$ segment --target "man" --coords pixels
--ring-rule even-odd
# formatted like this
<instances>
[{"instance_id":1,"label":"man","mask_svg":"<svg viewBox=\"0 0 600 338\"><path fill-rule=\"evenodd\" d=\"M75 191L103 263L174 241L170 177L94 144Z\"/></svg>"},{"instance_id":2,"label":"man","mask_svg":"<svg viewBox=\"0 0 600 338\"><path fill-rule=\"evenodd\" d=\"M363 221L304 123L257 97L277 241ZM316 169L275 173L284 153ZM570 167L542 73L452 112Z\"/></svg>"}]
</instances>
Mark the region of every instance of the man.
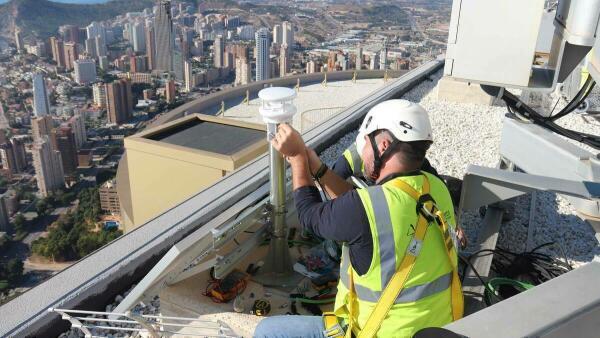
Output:
<instances>
[{"instance_id":1,"label":"man","mask_svg":"<svg viewBox=\"0 0 600 338\"><path fill-rule=\"evenodd\" d=\"M455 223L451 198L444 183L435 176L421 171L426 152L433 140L429 119L424 109L418 105L405 100L391 100L379 104L372 109L361 127L362 138L357 138L357 147L361 152L365 174L376 182L374 186L355 190L343 179L322 165L314 153L306 147L299 134L288 125L281 124L272 145L287 157L292 169L295 202L301 224L320 237L344 242L338 289L335 305L335 327L331 323L332 316L326 316L327 326L320 317L298 316L273 317L263 320L255 331L255 337L325 337L344 336L339 328L345 328L347 337L350 332L360 337L365 335L383 337L409 337L422 328L443 326L462 316L462 295L456 271L456 251L453 244ZM323 203L311 177L310 167L319 169L313 173L334 199ZM378 311L386 300L390 301L388 310ZM391 280L394 287L386 289ZM400 288L394 282L401 279Z\"/></svg>"}]
</instances>

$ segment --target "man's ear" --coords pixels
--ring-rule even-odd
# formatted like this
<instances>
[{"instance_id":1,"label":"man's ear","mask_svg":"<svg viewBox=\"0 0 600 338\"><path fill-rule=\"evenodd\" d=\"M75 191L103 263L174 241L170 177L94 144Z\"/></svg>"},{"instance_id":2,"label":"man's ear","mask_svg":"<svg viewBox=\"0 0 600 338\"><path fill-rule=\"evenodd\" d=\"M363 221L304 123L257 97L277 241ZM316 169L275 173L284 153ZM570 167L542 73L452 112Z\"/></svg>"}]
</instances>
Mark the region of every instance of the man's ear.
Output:
<instances>
[{"instance_id":1,"label":"man's ear","mask_svg":"<svg viewBox=\"0 0 600 338\"><path fill-rule=\"evenodd\" d=\"M379 143L378 147L381 154L386 151L391 144L391 142L386 138L382 138L380 142Z\"/></svg>"}]
</instances>

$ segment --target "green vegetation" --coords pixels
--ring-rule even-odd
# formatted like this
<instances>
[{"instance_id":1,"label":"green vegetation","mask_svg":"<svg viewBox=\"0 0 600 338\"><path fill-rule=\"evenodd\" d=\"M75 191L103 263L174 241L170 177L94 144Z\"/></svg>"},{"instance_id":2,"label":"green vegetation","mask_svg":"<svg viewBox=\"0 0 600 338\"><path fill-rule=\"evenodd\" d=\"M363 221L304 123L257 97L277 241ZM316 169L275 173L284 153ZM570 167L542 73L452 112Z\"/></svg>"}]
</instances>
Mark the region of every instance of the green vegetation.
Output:
<instances>
[{"instance_id":1,"label":"green vegetation","mask_svg":"<svg viewBox=\"0 0 600 338\"><path fill-rule=\"evenodd\" d=\"M406 24L408 23L408 18L407 14L404 10L399 7L395 5L380 5L362 9L362 15L369 18L370 22L375 22L379 23L383 22L390 23L397 25Z\"/></svg>"},{"instance_id":2,"label":"green vegetation","mask_svg":"<svg viewBox=\"0 0 600 338\"><path fill-rule=\"evenodd\" d=\"M12 0L11 2L0 7L0 29L7 30L6 24L10 21L7 19L14 15L15 24L24 31L26 35L32 34L43 38L48 37L56 33L59 26L67 24L71 24L81 26L85 26L94 21L101 21L112 18L127 12L139 11L154 5L155 1L151 0L141 0L111 1L107 3L101 4L86 5L59 3L46 0Z\"/></svg>"},{"instance_id":3,"label":"green vegetation","mask_svg":"<svg viewBox=\"0 0 600 338\"><path fill-rule=\"evenodd\" d=\"M14 258L5 263L0 261L0 292L6 289L13 287L21 278L23 274L23 262L16 258Z\"/></svg>"},{"instance_id":4,"label":"green vegetation","mask_svg":"<svg viewBox=\"0 0 600 338\"><path fill-rule=\"evenodd\" d=\"M32 243L32 251L36 254L59 261L79 259L120 236L122 233L118 230L105 230L95 231L95 226L101 212L99 199L98 188L89 188L80 192L78 196L79 202L77 210L73 213L62 214L50 230L47 238L40 238Z\"/></svg>"}]
</instances>

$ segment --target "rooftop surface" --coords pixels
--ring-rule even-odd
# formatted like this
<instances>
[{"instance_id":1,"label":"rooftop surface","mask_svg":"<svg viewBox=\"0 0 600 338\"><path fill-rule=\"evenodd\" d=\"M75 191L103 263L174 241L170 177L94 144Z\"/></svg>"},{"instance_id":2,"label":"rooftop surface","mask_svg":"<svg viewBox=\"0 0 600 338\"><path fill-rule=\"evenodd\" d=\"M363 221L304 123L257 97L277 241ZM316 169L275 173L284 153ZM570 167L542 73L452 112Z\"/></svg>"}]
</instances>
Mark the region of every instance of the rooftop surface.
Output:
<instances>
[{"instance_id":1,"label":"rooftop surface","mask_svg":"<svg viewBox=\"0 0 600 338\"><path fill-rule=\"evenodd\" d=\"M342 81L328 82L326 86L322 84L314 84L300 87L294 102L298 112L294 118L294 127L299 130L306 131L313 127L324 119L329 118L357 101L368 96L375 91L386 86L387 82L380 78L378 79L368 79L352 81ZM256 98L249 101L249 104L240 104L230 107L226 107L224 117L236 119L248 122L263 123L259 113L260 99Z\"/></svg>"},{"instance_id":2,"label":"rooftop surface","mask_svg":"<svg viewBox=\"0 0 600 338\"><path fill-rule=\"evenodd\" d=\"M264 131L230 125L198 120L194 120L180 126L149 137L154 140L204 151L226 155L231 155L260 140L264 139L266 136Z\"/></svg>"}]
</instances>

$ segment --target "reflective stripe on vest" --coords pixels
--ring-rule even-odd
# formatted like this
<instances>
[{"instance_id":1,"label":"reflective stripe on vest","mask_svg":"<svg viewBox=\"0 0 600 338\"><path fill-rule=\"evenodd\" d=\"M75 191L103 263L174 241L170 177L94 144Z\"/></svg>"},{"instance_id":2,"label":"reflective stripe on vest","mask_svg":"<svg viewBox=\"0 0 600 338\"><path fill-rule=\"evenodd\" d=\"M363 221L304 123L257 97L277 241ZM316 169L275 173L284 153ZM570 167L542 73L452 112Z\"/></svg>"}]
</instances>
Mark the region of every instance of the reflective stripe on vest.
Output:
<instances>
[{"instance_id":1,"label":"reflective stripe on vest","mask_svg":"<svg viewBox=\"0 0 600 338\"><path fill-rule=\"evenodd\" d=\"M414 302L446 290L451 286L452 276L452 271L439 277L431 282L407 288L405 288L395 300L395 304ZM375 303L378 301L381 295L382 291L374 291L355 283L354 286L356 294L359 300ZM349 286L349 278L347 273L349 266L349 249L345 244L342 249L342 263L340 271L340 281L348 290Z\"/></svg>"},{"instance_id":2,"label":"reflective stripe on vest","mask_svg":"<svg viewBox=\"0 0 600 338\"><path fill-rule=\"evenodd\" d=\"M363 163L356 146L356 143L354 143L346 150L349 152L350 156L349 156L351 161L350 165L354 176L361 176L363 175L362 171Z\"/></svg>"}]
</instances>

